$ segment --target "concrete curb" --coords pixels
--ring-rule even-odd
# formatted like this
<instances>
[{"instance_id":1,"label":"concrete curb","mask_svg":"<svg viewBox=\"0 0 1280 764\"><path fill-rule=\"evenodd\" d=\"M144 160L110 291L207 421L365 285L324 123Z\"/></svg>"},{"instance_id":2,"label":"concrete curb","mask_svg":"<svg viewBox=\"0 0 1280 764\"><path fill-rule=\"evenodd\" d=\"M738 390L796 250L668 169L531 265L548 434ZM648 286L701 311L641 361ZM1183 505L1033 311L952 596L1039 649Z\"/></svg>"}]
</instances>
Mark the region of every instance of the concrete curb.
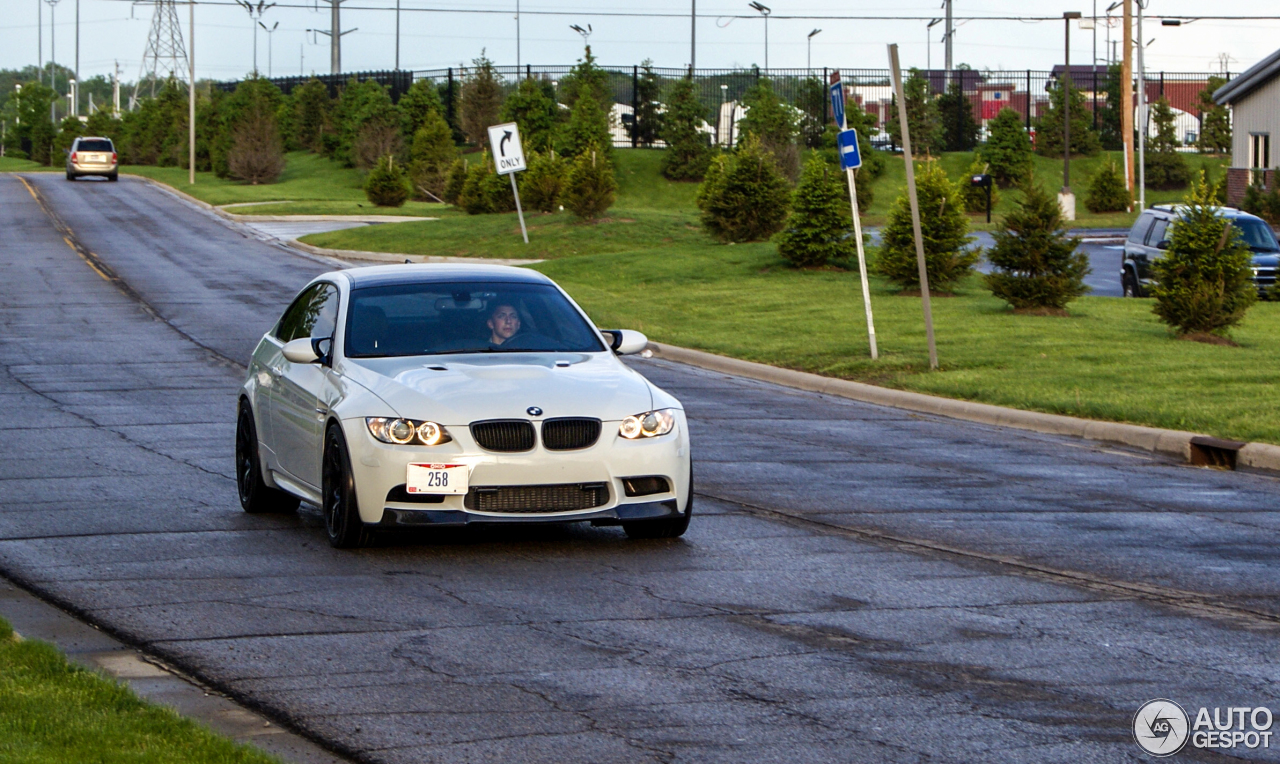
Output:
<instances>
[{"instance_id":1,"label":"concrete curb","mask_svg":"<svg viewBox=\"0 0 1280 764\"><path fill-rule=\"evenodd\" d=\"M1192 439L1206 436L1195 433L1021 410L881 387L725 357L706 352L651 342L650 347L657 357L709 370L853 400L979 423L1117 444L1154 452L1190 462L1192 458ZM1236 454L1236 465L1253 469L1280 472L1280 446L1262 443L1247 443Z\"/></svg>"},{"instance_id":2,"label":"concrete curb","mask_svg":"<svg viewBox=\"0 0 1280 764\"><path fill-rule=\"evenodd\" d=\"M258 215L231 213L222 208L217 208L226 216L236 222L247 223L257 223L280 222L290 223L315 222L354 222L370 224L397 223L428 221L435 221L440 219L435 217L378 215Z\"/></svg>"}]
</instances>

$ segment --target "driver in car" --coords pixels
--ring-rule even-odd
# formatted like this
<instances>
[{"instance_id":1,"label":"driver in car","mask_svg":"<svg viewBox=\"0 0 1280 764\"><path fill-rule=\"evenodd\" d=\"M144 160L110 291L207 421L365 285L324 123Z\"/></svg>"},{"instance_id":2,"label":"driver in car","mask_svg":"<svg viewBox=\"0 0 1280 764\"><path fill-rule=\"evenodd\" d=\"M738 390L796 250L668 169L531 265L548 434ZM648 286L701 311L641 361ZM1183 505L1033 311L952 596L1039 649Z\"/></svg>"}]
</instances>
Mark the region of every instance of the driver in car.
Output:
<instances>
[{"instance_id":1,"label":"driver in car","mask_svg":"<svg viewBox=\"0 0 1280 764\"><path fill-rule=\"evenodd\" d=\"M503 303L496 306L490 315L487 325L491 332L489 341L492 345L499 346L508 341L521 330L521 320L517 309L509 304Z\"/></svg>"}]
</instances>

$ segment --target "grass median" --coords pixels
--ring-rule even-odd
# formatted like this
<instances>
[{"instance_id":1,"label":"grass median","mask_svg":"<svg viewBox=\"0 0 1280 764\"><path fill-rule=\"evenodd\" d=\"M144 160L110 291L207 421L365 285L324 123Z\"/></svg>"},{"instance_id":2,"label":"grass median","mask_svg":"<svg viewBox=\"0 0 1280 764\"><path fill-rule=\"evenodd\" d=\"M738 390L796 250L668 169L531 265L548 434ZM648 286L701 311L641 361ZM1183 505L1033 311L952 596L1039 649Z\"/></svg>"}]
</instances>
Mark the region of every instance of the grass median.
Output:
<instances>
[{"instance_id":1,"label":"grass median","mask_svg":"<svg viewBox=\"0 0 1280 764\"><path fill-rule=\"evenodd\" d=\"M163 707L140 700L131 690L98 674L70 664L56 648L43 642L17 639L8 623L0 618L0 761L30 764L66 764L70 762L127 762L131 764L281 764L277 758L221 737Z\"/></svg>"}]
</instances>

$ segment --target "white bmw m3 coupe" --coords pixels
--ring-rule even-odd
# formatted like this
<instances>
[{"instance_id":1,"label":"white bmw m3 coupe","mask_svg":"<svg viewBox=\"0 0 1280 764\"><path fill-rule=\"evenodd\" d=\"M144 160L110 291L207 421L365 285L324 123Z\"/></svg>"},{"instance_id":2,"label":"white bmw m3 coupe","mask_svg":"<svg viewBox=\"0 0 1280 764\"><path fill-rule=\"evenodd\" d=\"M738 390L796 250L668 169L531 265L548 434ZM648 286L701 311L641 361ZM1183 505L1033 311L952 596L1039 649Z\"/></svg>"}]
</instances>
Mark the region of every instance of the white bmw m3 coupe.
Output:
<instances>
[{"instance_id":1,"label":"white bmw m3 coupe","mask_svg":"<svg viewBox=\"0 0 1280 764\"><path fill-rule=\"evenodd\" d=\"M353 269L323 274L306 286L255 349L239 399L236 447L237 484L245 512L293 512L302 499L321 507L331 545L354 548L368 543L378 530L487 523L588 521L598 525L621 525L630 537L677 537L687 529L692 509L691 452L685 415L680 402L623 364L616 356L643 351L648 341L637 331L597 329L583 311L553 281L534 271L499 266L397 265Z\"/></svg>"}]
</instances>

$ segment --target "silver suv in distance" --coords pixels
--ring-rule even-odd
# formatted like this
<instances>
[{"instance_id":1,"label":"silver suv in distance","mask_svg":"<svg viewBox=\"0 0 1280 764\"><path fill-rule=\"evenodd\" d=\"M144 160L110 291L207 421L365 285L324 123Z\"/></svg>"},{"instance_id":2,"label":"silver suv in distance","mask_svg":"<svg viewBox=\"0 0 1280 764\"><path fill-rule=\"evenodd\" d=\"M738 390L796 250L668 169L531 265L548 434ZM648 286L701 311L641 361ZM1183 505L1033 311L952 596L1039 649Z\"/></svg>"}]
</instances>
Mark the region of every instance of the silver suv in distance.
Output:
<instances>
[{"instance_id":1,"label":"silver suv in distance","mask_svg":"<svg viewBox=\"0 0 1280 764\"><path fill-rule=\"evenodd\" d=\"M110 139L103 137L88 137L82 136L76 138L68 152L66 164L66 180L73 181L82 176L104 176L110 181L117 181L118 175L117 153Z\"/></svg>"}]
</instances>

